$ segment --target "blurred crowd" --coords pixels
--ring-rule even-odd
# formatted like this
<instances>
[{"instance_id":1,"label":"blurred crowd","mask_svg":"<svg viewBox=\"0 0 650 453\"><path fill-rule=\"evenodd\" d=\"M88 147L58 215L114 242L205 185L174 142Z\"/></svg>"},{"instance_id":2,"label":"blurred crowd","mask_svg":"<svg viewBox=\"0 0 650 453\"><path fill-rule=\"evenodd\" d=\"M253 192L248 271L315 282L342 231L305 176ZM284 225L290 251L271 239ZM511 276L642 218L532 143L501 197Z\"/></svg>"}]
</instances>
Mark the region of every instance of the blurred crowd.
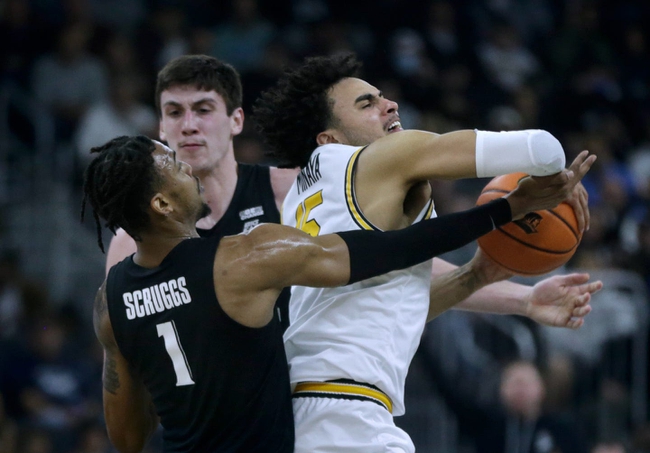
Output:
<instances>
[{"instance_id":1,"label":"blurred crowd","mask_svg":"<svg viewBox=\"0 0 650 453\"><path fill-rule=\"evenodd\" d=\"M564 432L574 442L558 452L622 453L650 451L650 428L631 414L635 370L632 352L647 326L632 309L632 327L599 341L600 353L591 352L601 327L623 313L621 298L644 295L650 283L650 3L639 0L376 0L370 3L335 0L0 0L0 84L27 93L54 121L58 153L66 153L73 167L72 189L76 191L91 148L119 135L143 134L158 137L153 88L157 71L171 58L188 53L210 54L231 63L241 73L244 89L245 130L234 142L239 161L268 163L261 140L255 132L251 106L258 94L276 80L284 67L309 55L354 51L364 63L364 77L398 103L403 126L439 132L468 128L494 130L547 129L562 141L569 161L584 148L599 156L584 182L588 190L592 225L566 269L586 269L609 277L621 270L620 290L600 295L583 331L558 334L518 321L534 337L537 353L527 358L509 344L495 320L454 313L444 315L427 329L418 360L457 421L468 452L487 452L486 445L498 445L494 432L528 434L525 425L512 429L510 419L525 420L527 398L536 417L547 417L546 430ZM21 256L9 248L0 256L0 453L110 453L101 414L101 355L88 320L81 318L74 304L50 304L46 288L21 273ZM471 207L485 181L432 181L438 214ZM30 144L31 128L19 117L6 119L11 132ZM485 361L464 352L465 331L473 332ZM597 315L597 302L614 314ZM641 284L623 284L632 274ZM647 343L640 354L647 368ZM527 451L544 452L543 442ZM588 344L579 350L581 333Z\"/></svg>"}]
</instances>

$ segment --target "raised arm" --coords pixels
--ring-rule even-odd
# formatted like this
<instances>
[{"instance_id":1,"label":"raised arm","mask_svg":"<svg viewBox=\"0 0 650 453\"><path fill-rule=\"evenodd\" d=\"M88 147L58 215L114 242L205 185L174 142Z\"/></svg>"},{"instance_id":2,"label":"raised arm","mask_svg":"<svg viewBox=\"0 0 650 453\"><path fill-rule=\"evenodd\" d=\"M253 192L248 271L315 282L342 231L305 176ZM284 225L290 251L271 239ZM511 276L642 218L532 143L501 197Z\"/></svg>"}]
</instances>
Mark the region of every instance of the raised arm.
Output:
<instances>
[{"instance_id":1,"label":"raised arm","mask_svg":"<svg viewBox=\"0 0 650 453\"><path fill-rule=\"evenodd\" d=\"M248 234L229 237L222 240L215 257L214 272L215 291L223 308L232 318L245 325L256 327L264 325L271 319L273 305L281 289L291 285L322 287L340 286L411 266L464 245L499 226L524 215L528 210L554 206L564 199L583 175L563 172L543 180L523 179L515 190L503 198L469 210L419 222L405 229L392 231L352 231L331 235L312 237L296 229L277 225L262 225Z\"/></svg>"},{"instance_id":2,"label":"raised arm","mask_svg":"<svg viewBox=\"0 0 650 453\"><path fill-rule=\"evenodd\" d=\"M463 130L442 134L438 134L415 130L407 130L386 136L370 144L360 158L360 169L374 175L383 175L388 178L398 178L408 185L430 179L451 179L475 177L489 177L516 172L523 172L537 176L553 175L565 167L565 157L563 149L558 140L545 130L532 130L501 132Z\"/></svg>"},{"instance_id":3,"label":"raised arm","mask_svg":"<svg viewBox=\"0 0 650 453\"><path fill-rule=\"evenodd\" d=\"M131 374L126 360L120 352L115 340L109 316L104 283L96 295L93 313L93 321L96 335L102 345L104 352L103 377L103 395L104 415L109 438L115 447L122 453L140 453L158 425L159 420L155 412L150 395L142 382Z\"/></svg>"}]
</instances>

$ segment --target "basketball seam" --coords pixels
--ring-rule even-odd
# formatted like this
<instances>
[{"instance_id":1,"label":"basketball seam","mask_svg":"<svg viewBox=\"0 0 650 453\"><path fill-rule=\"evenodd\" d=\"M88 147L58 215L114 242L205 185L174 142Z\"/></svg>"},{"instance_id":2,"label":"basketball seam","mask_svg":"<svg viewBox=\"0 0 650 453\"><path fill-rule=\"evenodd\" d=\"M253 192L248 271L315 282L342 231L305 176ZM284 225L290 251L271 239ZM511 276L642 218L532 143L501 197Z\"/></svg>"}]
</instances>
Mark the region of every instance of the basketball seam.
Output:
<instances>
[{"instance_id":1,"label":"basketball seam","mask_svg":"<svg viewBox=\"0 0 650 453\"><path fill-rule=\"evenodd\" d=\"M569 229L573 234L576 240L579 241L581 239L579 235L567 221L559 214L552 210L547 210L547 211L558 219L568 227Z\"/></svg>"},{"instance_id":2,"label":"basketball seam","mask_svg":"<svg viewBox=\"0 0 650 453\"><path fill-rule=\"evenodd\" d=\"M520 239L504 230L500 226L496 229L501 232L508 237L512 239L520 244L535 250L547 253L556 255L560 255L568 253L575 249L578 244L576 244L570 248L566 250L560 251L555 251L542 248L528 243Z\"/></svg>"}]
</instances>

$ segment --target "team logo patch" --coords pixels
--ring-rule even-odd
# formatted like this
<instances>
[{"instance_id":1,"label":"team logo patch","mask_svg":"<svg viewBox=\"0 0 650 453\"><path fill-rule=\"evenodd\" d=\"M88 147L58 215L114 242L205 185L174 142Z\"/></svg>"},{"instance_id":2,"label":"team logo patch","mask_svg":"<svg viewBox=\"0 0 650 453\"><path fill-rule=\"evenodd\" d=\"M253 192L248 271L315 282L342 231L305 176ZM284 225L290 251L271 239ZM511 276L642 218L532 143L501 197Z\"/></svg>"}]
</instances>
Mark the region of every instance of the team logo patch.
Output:
<instances>
[{"instance_id":1,"label":"team logo patch","mask_svg":"<svg viewBox=\"0 0 650 453\"><path fill-rule=\"evenodd\" d=\"M247 233L256 226L260 223L259 220L260 219L254 219L256 220L249 221L244 224L243 231L245 233Z\"/></svg>"},{"instance_id":2,"label":"team logo patch","mask_svg":"<svg viewBox=\"0 0 650 453\"><path fill-rule=\"evenodd\" d=\"M239 212L240 219L243 221L254 217L258 217L264 215L264 211L262 206L258 206L250 208L249 208Z\"/></svg>"},{"instance_id":3,"label":"team logo patch","mask_svg":"<svg viewBox=\"0 0 650 453\"><path fill-rule=\"evenodd\" d=\"M519 227L527 234L533 234L538 232L537 228L542 220L542 216L534 212L525 215L525 217L519 220L513 222Z\"/></svg>"}]
</instances>

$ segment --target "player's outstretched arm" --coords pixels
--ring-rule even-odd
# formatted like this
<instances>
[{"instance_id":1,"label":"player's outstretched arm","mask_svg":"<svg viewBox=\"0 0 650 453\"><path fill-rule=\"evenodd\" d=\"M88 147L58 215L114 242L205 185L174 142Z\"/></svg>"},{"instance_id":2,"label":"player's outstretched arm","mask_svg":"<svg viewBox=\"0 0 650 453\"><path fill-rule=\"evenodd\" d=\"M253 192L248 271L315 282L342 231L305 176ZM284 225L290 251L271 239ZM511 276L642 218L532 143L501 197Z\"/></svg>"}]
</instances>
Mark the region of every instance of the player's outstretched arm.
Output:
<instances>
[{"instance_id":1,"label":"player's outstretched arm","mask_svg":"<svg viewBox=\"0 0 650 453\"><path fill-rule=\"evenodd\" d=\"M416 182L432 179L450 179L474 177L489 177L518 172L541 176L557 173L564 168L566 162L563 148L557 139L547 131L539 130L530 130L503 132L464 130L441 134L415 130L408 130L388 135L370 144L360 157L358 177L369 183L374 178L381 177L411 185Z\"/></svg>"},{"instance_id":2,"label":"player's outstretched arm","mask_svg":"<svg viewBox=\"0 0 650 453\"><path fill-rule=\"evenodd\" d=\"M120 352L115 340L109 316L104 283L97 293L93 311L93 321L96 334L104 350L103 380L103 397L104 413L109 439L120 453L137 453L141 452L158 425L159 420L155 412L150 395L143 383L131 374L126 360Z\"/></svg>"},{"instance_id":3,"label":"player's outstretched arm","mask_svg":"<svg viewBox=\"0 0 650 453\"><path fill-rule=\"evenodd\" d=\"M532 286L524 285L508 281L499 281L512 276L490 260L478 249L477 254L471 262L459 268L438 258L434 260L432 284L430 296L432 300L428 320L432 319L451 306L455 309L485 313L518 315L527 317L543 325L576 329L584 325L584 319L591 311L591 295L600 290L603 285L601 281L589 281L589 275L584 273L552 276L543 280ZM447 307L440 307L441 301L446 301ZM461 301L454 305L455 300Z\"/></svg>"},{"instance_id":4,"label":"player's outstretched arm","mask_svg":"<svg viewBox=\"0 0 650 453\"><path fill-rule=\"evenodd\" d=\"M296 229L270 224L259 226L246 235L231 236L222 240L215 257L214 270L215 291L223 308L232 318L245 325L257 327L267 324L272 316L272 308L279 292L284 287L294 285L320 287L341 286L414 265L466 244L512 219L513 214L518 216L524 213L510 208L510 199L516 199L515 205L522 206L521 200L533 197L526 189L503 198L469 210L423 221L402 230L390 231L351 231L314 238ZM552 190L547 197L534 197L536 203L555 198ZM549 180L550 185L562 187Z\"/></svg>"}]
</instances>

